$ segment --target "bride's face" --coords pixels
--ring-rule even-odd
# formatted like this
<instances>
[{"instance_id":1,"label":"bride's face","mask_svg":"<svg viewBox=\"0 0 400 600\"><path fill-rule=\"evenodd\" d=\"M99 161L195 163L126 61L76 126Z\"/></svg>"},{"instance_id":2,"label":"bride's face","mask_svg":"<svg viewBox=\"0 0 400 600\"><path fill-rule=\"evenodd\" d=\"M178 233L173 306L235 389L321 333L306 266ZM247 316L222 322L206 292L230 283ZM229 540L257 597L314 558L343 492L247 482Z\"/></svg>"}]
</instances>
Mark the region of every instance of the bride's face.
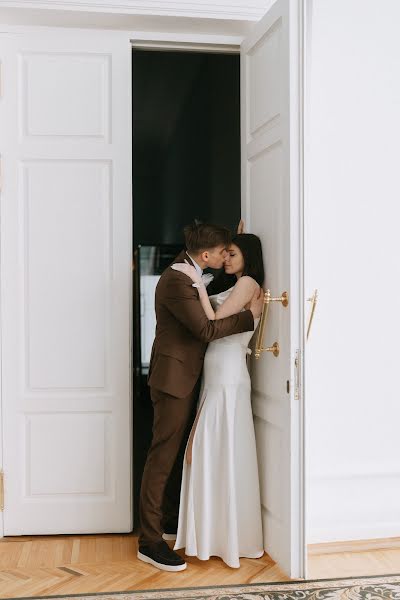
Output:
<instances>
[{"instance_id":1,"label":"bride's face","mask_svg":"<svg viewBox=\"0 0 400 600\"><path fill-rule=\"evenodd\" d=\"M239 247L232 243L228 250L228 254L225 260L224 269L227 274L233 274L239 277L242 275L244 268L244 260L243 255Z\"/></svg>"}]
</instances>

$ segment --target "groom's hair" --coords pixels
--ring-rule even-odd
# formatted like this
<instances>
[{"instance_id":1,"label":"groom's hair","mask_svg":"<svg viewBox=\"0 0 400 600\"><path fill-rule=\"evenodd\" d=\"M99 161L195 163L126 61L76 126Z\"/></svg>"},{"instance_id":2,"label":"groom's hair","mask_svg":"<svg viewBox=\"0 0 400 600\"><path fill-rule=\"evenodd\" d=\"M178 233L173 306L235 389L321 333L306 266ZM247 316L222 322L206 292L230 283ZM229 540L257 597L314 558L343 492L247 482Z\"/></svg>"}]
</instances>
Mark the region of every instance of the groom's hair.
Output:
<instances>
[{"instance_id":1,"label":"groom's hair","mask_svg":"<svg viewBox=\"0 0 400 600\"><path fill-rule=\"evenodd\" d=\"M207 250L214 248L221 245L228 246L230 245L232 237L230 231L226 228L209 224L195 222L184 227L184 232L186 248L188 252L195 255Z\"/></svg>"}]
</instances>

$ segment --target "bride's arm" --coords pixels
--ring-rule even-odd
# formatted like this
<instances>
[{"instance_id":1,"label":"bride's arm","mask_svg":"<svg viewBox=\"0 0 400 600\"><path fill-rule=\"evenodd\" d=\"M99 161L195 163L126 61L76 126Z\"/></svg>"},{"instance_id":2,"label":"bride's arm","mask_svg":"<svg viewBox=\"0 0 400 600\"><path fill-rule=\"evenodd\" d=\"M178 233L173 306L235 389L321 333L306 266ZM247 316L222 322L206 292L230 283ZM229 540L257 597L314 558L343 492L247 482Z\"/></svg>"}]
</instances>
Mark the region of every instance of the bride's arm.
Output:
<instances>
[{"instance_id":1,"label":"bride's arm","mask_svg":"<svg viewBox=\"0 0 400 600\"><path fill-rule=\"evenodd\" d=\"M200 301L204 311L206 315L209 320L214 320L217 318L214 309L213 309L209 299L205 285L202 283L200 283L198 288Z\"/></svg>"},{"instance_id":2,"label":"bride's arm","mask_svg":"<svg viewBox=\"0 0 400 600\"><path fill-rule=\"evenodd\" d=\"M223 304L215 312L210 302L206 289L194 267L188 264L179 263L172 265L172 268L187 274L198 288L200 302L206 315L209 320L218 320L238 313L249 304L260 287L254 279L248 276L243 276L239 278L231 293Z\"/></svg>"},{"instance_id":3,"label":"bride's arm","mask_svg":"<svg viewBox=\"0 0 400 600\"><path fill-rule=\"evenodd\" d=\"M248 276L241 276L238 280L232 291L223 304L219 306L215 314L215 319L221 319L238 313L250 303L256 291L258 291L260 286L258 284L254 279Z\"/></svg>"},{"instance_id":4,"label":"bride's arm","mask_svg":"<svg viewBox=\"0 0 400 600\"><path fill-rule=\"evenodd\" d=\"M199 297L203 308L209 320L218 320L238 313L250 303L255 293L260 287L254 279L248 276L241 276L238 280L229 296L215 312L212 307L204 284L199 284Z\"/></svg>"}]
</instances>

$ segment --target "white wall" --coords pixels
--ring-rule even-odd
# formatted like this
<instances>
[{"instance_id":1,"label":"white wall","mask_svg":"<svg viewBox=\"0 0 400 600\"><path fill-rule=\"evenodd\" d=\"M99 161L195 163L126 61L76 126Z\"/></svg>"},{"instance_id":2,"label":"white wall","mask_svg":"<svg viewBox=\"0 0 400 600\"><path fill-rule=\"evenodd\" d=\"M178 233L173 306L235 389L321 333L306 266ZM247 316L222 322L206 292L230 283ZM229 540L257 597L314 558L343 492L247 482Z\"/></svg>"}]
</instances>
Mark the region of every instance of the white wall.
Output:
<instances>
[{"instance_id":1,"label":"white wall","mask_svg":"<svg viewBox=\"0 0 400 600\"><path fill-rule=\"evenodd\" d=\"M310 296L314 288L319 289L319 301L307 346L306 387L308 435L308 542L400 536L400 398L399 383L400 361L399 345L400 337L400 234L400 75L400 1L389 0L314 0L312 8L311 52L309 56L307 120L305 233L306 239L306 295Z\"/></svg>"}]
</instances>

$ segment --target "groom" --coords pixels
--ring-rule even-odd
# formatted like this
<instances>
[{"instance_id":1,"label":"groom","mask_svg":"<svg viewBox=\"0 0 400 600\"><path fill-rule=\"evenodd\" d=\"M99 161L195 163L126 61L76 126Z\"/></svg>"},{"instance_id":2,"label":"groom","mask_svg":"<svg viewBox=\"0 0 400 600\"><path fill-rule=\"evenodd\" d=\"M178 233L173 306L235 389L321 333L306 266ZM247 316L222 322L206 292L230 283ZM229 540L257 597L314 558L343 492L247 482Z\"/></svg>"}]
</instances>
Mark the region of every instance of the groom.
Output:
<instances>
[{"instance_id":1,"label":"groom","mask_svg":"<svg viewBox=\"0 0 400 600\"><path fill-rule=\"evenodd\" d=\"M253 298L250 309L223 319L212 321L207 318L200 303L198 292L186 275L167 267L156 286L155 301L157 324L149 371L149 384L154 411L153 436L144 471L141 488L140 507L141 534L139 538L138 558L160 569L168 571L180 571L186 569L186 562L163 541L175 538L177 528L183 457L187 441L194 418L205 351L210 341L230 335L253 330L255 318L260 317L264 297L259 291ZM201 273L207 267L218 269L222 268L231 239L230 232L225 228L204 224L193 224L184 229L187 252L183 251L173 263L188 261Z\"/></svg>"}]
</instances>

